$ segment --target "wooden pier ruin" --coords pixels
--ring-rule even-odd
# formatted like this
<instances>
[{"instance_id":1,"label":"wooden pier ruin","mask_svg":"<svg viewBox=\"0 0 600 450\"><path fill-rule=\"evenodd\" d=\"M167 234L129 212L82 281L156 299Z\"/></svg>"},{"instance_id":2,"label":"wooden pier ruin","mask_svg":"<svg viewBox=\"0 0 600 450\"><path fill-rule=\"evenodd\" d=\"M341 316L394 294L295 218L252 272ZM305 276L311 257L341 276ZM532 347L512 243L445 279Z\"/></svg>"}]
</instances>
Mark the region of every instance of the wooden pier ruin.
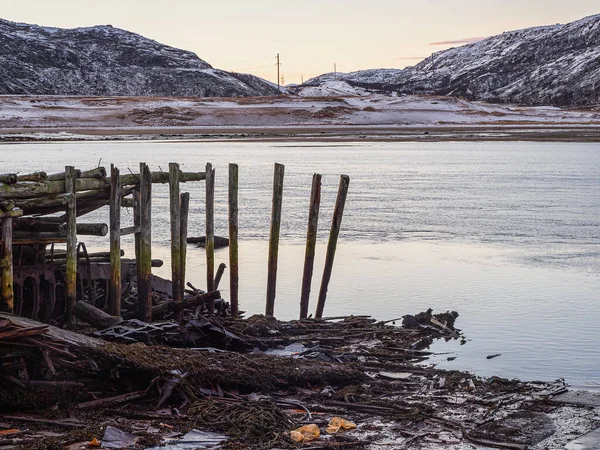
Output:
<instances>
[{"instance_id":1,"label":"wooden pier ruin","mask_svg":"<svg viewBox=\"0 0 600 450\"><path fill-rule=\"evenodd\" d=\"M111 165L109 173L103 166L85 172L68 165L62 173L0 174L0 217L2 233L1 259L2 287L0 301L0 310L69 328L73 326L74 316L87 322L115 317L136 318L144 322L151 322L157 313L171 312L175 321L182 322L184 308L205 306L207 315L215 314L215 299L219 299L218 285L226 267L222 263L215 276L215 247L214 218L215 170L209 162L203 172L182 172L178 163L170 163L168 172L152 172L146 163L140 163L139 173L122 174L118 167ZM188 239L189 194L181 191L181 183L205 182L205 209L206 291L186 288L186 250ZM152 268L163 264L152 258L152 184L168 184L170 208L171 280L165 280L152 274ZM236 319L239 314L238 214L239 170L237 164L229 164L228 212L230 315ZM266 316L274 316L279 237L284 176L284 165L274 164L273 199L267 277ZM322 175L315 174L310 198L306 256L300 300L300 318L307 317L315 251ZM322 316L349 180L345 174L341 179L332 226L316 316ZM90 253L78 236L109 236L110 251ZM109 223L80 223L80 218L108 206ZM121 236L135 235L135 259L126 259L121 249ZM133 223L129 226L122 223L123 208L133 208ZM157 296L168 299L168 306L157 304ZM96 308L109 316L98 318ZM66 250L54 249L57 244L66 245ZM135 293L135 305L131 304L131 292ZM129 298L127 304L122 303L124 294Z\"/></svg>"}]
</instances>

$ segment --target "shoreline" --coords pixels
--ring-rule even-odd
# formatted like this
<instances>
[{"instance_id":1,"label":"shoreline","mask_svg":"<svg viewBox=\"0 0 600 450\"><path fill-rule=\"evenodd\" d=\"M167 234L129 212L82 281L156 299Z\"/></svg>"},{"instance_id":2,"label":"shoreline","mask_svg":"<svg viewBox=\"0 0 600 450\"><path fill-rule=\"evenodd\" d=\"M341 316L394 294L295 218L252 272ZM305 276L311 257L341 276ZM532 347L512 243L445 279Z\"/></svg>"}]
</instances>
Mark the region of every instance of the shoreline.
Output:
<instances>
[{"instance_id":1,"label":"shoreline","mask_svg":"<svg viewBox=\"0 0 600 450\"><path fill-rule=\"evenodd\" d=\"M568 125L556 124L548 125L536 124L532 125L509 126L471 125L406 127L408 126L336 125L273 127L256 126L250 127L105 127L48 128L44 127L10 128L0 128L0 143L58 142L81 141L118 141L141 140L218 142L222 141L239 142L249 141L260 142L284 142L288 141L323 142L428 142L463 141L545 141L568 142L600 142L600 125Z\"/></svg>"}]
</instances>

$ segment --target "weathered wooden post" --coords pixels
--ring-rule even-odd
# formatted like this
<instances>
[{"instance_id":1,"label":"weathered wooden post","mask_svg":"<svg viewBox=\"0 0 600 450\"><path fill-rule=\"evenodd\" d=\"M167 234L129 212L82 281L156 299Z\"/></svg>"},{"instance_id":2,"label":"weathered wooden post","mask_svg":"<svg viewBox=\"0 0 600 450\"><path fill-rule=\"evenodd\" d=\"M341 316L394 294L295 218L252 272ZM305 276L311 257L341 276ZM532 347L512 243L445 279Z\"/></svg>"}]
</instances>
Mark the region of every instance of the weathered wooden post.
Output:
<instances>
[{"instance_id":1,"label":"weathered wooden post","mask_svg":"<svg viewBox=\"0 0 600 450\"><path fill-rule=\"evenodd\" d=\"M268 264L267 296L266 299L266 316L274 316L274 307L276 292L276 280L277 274L278 252L281 218L282 200L283 195L284 165L275 163L274 170L273 195L269 247Z\"/></svg>"},{"instance_id":2,"label":"weathered wooden post","mask_svg":"<svg viewBox=\"0 0 600 450\"><path fill-rule=\"evenodd\" d=\"M182 193L180 197L181 220L180 231L181 263L180 261L181 273L181 290L180 295L182 300L184 297L185 284L186 274L187 241L188 225L189 205L190 197L189 193Z\"/></svg>"},{"instance_id":3,"label":"weathered wooden post","mask_svg":"<svg viewBox=\"0 0 600 450\"><path fill-rule=\"evenodd\" d=\"M238 319L239 309L239 302L238 298L239 286L238 246L238 164L229 164L229 242L230 284L230 292L231 314L234 319Z\"/></svg>"},{"instance_id":4,"label":"weathered wooden post","mask_svg":"<svg viewBox=\"0 0 600 450\"><path fill-rule=\"evenodd\" d=\"M206 251L206 262L207 272L206 276L207 280L207 292L210 292L214 290L214 268L215 264L214 245L214 198L215 172L210 163L206 163L206 168L206 243L205 247ZM214 302L208 304L208 308L209 314L213 314L214 310Z\"/></svg>"},{"instance_id":5,"label":"weathered wooden post","mask_svg":"<svg viewBox=\"0 0 600 450\"><path fill-rule=\"evenodd\" d=\"M179 164L175 163L169 163L169 170L170 211L171 239L171 265L173 293L173 301L177 303L182 302L181 265L181 224L180 183L180 173ZM183 311L177 311L175 314L175 320L181 323L183 316Z\"/></svg>"},{"instance_id":6,"label":"weathered wooden post","mask_svg":"<svg viewBox=\"0 0 600 450\"><path fill-rule=\"evenodd\" d=\"M22 210L12 210L3 212L0 208L1 236L2 240L0 250L1 259L0 260L0 265L2 281L2 289L1 293L2 299L2 303L0 306L0 310L12 313L14 312L14 298L13 275L13 254L12 249L13 217L18 217L22 215Z\"/></svg>"},{"instance_id":7,"label":"weathered wooden post","mask_svg":"<svg viewBox=\"0 0 600 450\"><path fill-rule=\"evenodd\" d=\"M139 319L149 323L152 319L152 271L151 248L151 205L152 175L146 163L140 163L140 170L139 201L139 220L140 224L139 243L139 255L138 286L139 302L138 306L139 310Z\"/></svg>"},{"instance_id":8,"label":"weathered wooden post","mask_svg":"<svg viewBox=\"0 0 600 450\"><path fill-rule=\"evenodd\" d=\"M133 191L132 195L133 199L133 221L134 225L137 229L134 235L135 248L136 270L136 275L138 282L138 288L139 286L140 277L141 255L140 249L141 231L141 198L140 187L139 184L137 189Z\"/></svg>"},{"instance_id":9,"label":"weathered wooden post","mask_svg":"<svg viewBox=\"0 0 600 450\"><path fill-rule=\"evenodd\" d=\"M318 222L321 191L321 174L314 174L313 177L311 194L309 208L309 213L307 234L304 269L303 274L300 307L300 319L307 319L308 312L312 278L314 265L316 241L317 240Z\"/></svg>"},{"instance_id":10,"label":"weathered wooden post","mask_svg":"<svg viewBox=\"0 0 600 450\"><path fill-rule=\"evenodd\" d=\"M109 301L109 314L113 316L121 316L121 261L120 250L121 222L120 218L121 214L121 202L122 188L120 180L120 173L118 168L111 164L111 189L109 209L110 211L110 278Z\"/></svg>"},{"instance_id":11,"label":"weathered wooden post","mask_svg":"<svg viewBox=\"0 0 600 450\"><path fill-rule=\"evenodd\" d=\"M322 318L327 294L328 286L331 277L334 260L342 219L346 199L350 180L347 175L340 176L340 183L333 216L329 238L323 275L321 283L317 307L315 315L316 318Z\"/></svg>"},{"instance_id":12,"label":"weathered wooden post","mask_svg":"<svg viewBox=\"0 0 600 450\"><path fill-rule=\"evenodd\" d=\"M72 309L76 302L77 272L77 249L76 226L76 173L73 166L65 166L65 192L68 196L66 213L67 225L66 264L66 323L69 328L72 328Z\"/></svg>"}]
</instances>

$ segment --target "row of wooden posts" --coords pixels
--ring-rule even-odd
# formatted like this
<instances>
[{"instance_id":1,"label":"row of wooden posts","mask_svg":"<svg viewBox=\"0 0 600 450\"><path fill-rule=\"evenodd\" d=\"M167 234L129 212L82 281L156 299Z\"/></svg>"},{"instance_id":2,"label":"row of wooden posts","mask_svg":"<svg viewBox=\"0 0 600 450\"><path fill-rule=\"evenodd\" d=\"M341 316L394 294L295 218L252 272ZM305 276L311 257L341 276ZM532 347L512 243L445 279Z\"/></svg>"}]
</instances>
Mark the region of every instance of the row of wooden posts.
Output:
<instances>
[{"instance_id":1,"label":"row of wooden posts","mask_svg":"<svg viewBox=\"0 0 600 450\"><path fill-rule=\"evenodd\" d=\"M136 259L139 263L138 278L140 320L151 321L152 302L150 285L151 275L151 238L150 221L151 183L145 182L149 170L144 162L140 167L141 179L139 191L134 192L134 212L134 228L136 232ZM186 247L188 227L189 193L180 193L179 165L171 162L169 170L171 244L171 264L174 302L181 302L184 296L186 265ZM273 196L269 244L267 286L265 315L273 317L276 293L278 257L285 167L279 163L274 165ZM237 164L229 164L228 220L229 240L230 303L232 317L237 318L239 314L238 207L239 171ZM309 215L300 307L300 319L307 318L314 264L321 193L321 175L314 173L309 206ZM111 167L111 269L110 312L114 315L120 314L120 236L124 233L120 226L120 190L118 169ZM322 317L327 296L349 183L349 176L341 175L329 238L323 275L321 283L315 317ZM206 278L207 292L215 291L214 206L215 171L209 162L205 170L206 192L205 230L206 234ZM175 320L182 321L183 310L176 310ZM208 303L209 314L214 313L214 300ZM221 271L216 277L220 280Z\"/></svg>"},{"instance_id":2,"label":"row of wooden posts","mask_svg":"<svg viewBox=\"0 0 600 450\"><path fill-rule=\"evenodd\" d=\"M140 174L121 176L118 168L111 166L109 207L110 211L110 256L109 313L117 316L121 314L121 236L135 233L135 247L139 301L138 318L144 321L152 321L152 244L151 221L152 183L169 183L170 201L172 296L174 302L182 302L184 297L189 203L189 193L180 192L180 182L206 180L206 278L207 292L214 291L222 273L222 266L215 278L214 229L214 203L215 171L209 162L204 173L182 173L177 163L169 163L169 174L151 173L146 163L140 163ZM79 174L72 166L66 166L64 176L64 186L45 185L35 188L44 190L46 195L51 188L62 192L58 196L66 205L66 324L72 326L72 310L76 302L77 252L77 217L87 211L77 210L76 199L85 197L87 193L76 193L81 190L101 188L101 179L90 186L78 178ZM266 303L266 315L273 316L276 295L277 269L285 166L275 163L274 170L273 196L269 245ZM229 164L228 207L230 296L232 317L237 318L239 313L238 217L238 184L239 172L237 164ZM308 227L300 306L300 318L307 318L314 263L321 192L321 175L314 173L309 206ZM321 283L315 317L322 317L336 249L350 177L342 174L331 227L323 275ZM1 267L2 271L2 297L10 312L13 306L12 263L12 218L22 215L23 210L1 211L2 227ZM123 206L133 206L133 227L121 228L121 210ZM14 195L29 196L30 187L26 185L9 189ZM214 300L209 300L208 307L209 313L214 313ZM182 309L176 311L176 320L182 320ZM126 198L131 193L134 199Z\"/></svg>"}]
</instances>

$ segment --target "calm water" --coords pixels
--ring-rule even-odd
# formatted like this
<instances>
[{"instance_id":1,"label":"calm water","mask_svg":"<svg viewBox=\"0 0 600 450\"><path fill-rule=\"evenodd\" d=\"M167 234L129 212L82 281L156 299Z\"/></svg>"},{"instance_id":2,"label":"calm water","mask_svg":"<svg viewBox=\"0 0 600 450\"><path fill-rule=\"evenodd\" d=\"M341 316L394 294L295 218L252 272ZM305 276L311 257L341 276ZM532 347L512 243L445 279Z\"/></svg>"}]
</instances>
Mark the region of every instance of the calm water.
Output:
<instances>
[{"instance_id":1,"label":"calm water","mask_svg":"<svg viewBox=\"0 0 600 450\"><path fill-rule=\"evenodd\" d=\"M434 345L436 352L455 352L457 359L449 363L444 356L434 361L442 367L472 370L479 374L549 380L564 377L575 385L600 386L600 210L600 146L593 144L539 143L375 143L294 146L268 143L101 142L79 143L0 145L0 171L61 171L67 163L83 169L114 163L124 172L137 171L140 160L148 163L153 170L168 170L169 161L181 162L183 171L203 171L206 162L212 162L217 172L216 234L227 236L227 163L234 162L240 165L241 303L248 313L263 312L266 281L266 263L273 162L286 164L276 315L285 319L297 317L309 194L313 172L323 174L320 237L312 296L316 298L325 252L325 245L340 173L351 176L350 190L325 314L369 314L385 320L431 308L437 311L454 310L461 312L458 324L470 341L465 345L441 342ZM168 275L168 187L154 185L154 254L167 262L157 273ZM193 183L183 186L191 195L190 235L204 234L203 183ZM199 288L204 286L204 250L189 248L188 279ZM108 221L107 210L85 217L90 221ZM90 246L107 249L107 239L88 238ZM227 250L217 252L217 263L227 262ZM132 218L130 213L123 214L124 227ZM488 361L485 356L498 353L503 356ZM227 281L220 290L227 296ZM126 250L131 250L131 241L125 241Z\"/></svg>"}]
</instances>

